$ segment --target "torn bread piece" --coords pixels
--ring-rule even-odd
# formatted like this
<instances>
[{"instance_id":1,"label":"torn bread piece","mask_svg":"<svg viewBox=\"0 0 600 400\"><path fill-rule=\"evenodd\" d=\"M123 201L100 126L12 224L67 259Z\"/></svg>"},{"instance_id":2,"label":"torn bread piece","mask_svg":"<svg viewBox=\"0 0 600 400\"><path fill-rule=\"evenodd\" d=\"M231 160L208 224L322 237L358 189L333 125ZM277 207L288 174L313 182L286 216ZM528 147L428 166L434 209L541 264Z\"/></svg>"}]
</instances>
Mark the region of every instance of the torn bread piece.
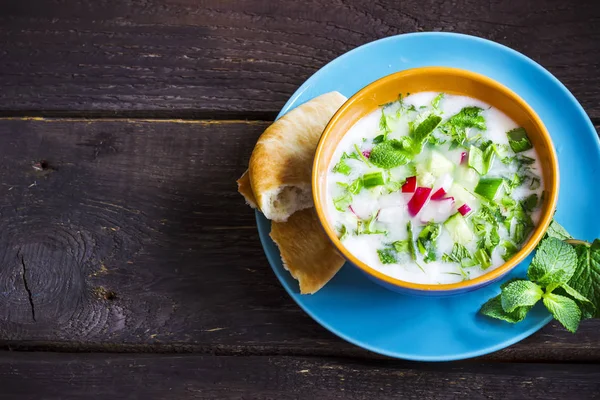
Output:
<instances>
[{"instance_id":1,"label":"torn bread piece","mask_svg":"<svg viewBox=\"0 0 600 400\"><path fill-rule=\"evenodd\" d=\"M257 203L252 190L250 183L248 170L246 170L240 178L236 181L238 185L238 191L245 199L247 204L252 208L257 209Z\"/></svg>"},{"instance_id":2,"label":"torn bread piece","mask_svg":"<svg viewBox=\"0 0 600 400\"><path fill-rule=\"evenodd\" d=\"M313 294L323 287L339 270L345 262L344 258L339 255L321 227L315 209L309 208L297 212L290 216L286 222L272 222L270 236L279 248L284 266L299 283L301 294Z\"/></svg>"},{"instance_id":3,"label":"torn bread piece","mask_svg":"<svg viewBox=\"0 0 600 400\"><path fill-rule=\"evenodd\" d=\"M311 175L314 156L318 142L326 125L338 109L343 105L347 98L337 92L329 92L313 99L289 112L269 126L260 137L252 153L249 166L249 179L258 207L268 219L280 222L286 221L295 211L313 207L311 184Z\"/></svg>"}]
</instances>

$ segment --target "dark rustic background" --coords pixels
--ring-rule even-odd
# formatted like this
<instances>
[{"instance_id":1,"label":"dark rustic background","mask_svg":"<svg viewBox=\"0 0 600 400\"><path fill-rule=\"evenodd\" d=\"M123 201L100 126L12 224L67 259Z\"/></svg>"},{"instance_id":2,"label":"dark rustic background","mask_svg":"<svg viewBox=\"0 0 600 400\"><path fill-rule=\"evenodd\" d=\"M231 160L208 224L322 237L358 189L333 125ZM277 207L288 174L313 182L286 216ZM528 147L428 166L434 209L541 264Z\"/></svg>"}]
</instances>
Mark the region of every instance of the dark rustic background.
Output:
<instances>
[{"instance_id":1,"label":"dark rustic background","mask_svg":"<svg viewBox=\"0 0 600 400\"><path fill-rule=\"evenodd\" d=\"M446 364L422 364L386 359L343 342L310 319L287 296L268 265L259 242L253 214L236 192L235 179L244 171L254 142L296 88L321 66L354 47L379 38L413 31L447 31L469 33L499 42L523 52L550 70L576 95L595 124L600 126L600 6L597 0L478 1L372 0L298 1L219 0L7 0L0 9L0 398L14 399L137 398L317 399L452 398L596 398L600 396L600 321L585 321L575 336L552 324L517 345L475 360Z\"/></svg>"}]
</instances>

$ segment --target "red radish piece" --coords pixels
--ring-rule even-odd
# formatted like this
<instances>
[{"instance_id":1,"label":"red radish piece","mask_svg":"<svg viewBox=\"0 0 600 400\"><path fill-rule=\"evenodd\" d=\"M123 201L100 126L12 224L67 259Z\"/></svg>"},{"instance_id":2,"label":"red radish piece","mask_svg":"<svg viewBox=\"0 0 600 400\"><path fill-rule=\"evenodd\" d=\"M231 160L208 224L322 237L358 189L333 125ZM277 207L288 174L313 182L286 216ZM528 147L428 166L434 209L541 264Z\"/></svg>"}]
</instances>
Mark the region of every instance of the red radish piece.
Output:
<instances>
[{"instance_id":1,"label":"red radish piece","mask_svg":"<svg viewBox=\"0 0 600 400\"><path fill-rule=\"evenodd\" d=\"M412 177L408 177L402 187L402 192L405 193L411 193L415 192L416 188L417 180L416 176L410 176Z\"/></svg>"},{"instance_id":2,"label":"red radish piece","mask_svg":"<svg viewBox=\"0 0 600 400\"><path fill-rule=\"evenodd\" d=\"M368 159L370 157L371 151L372 150L365 150L363 151L362 152L363 156Z\"/></svg>"},{"instance_id":3,"label":"red radish piece","mask_svg":"<svg viewBox=\"0 0 600 400\"><path fill-rule=\"evenodd\" d=\"M431 196L431 200L436 201L443 200L445 195L446 195L446 192L444 188L440 188Z\"/></svg>"},{"instance_id":4,"label":"red radish piece","mask_svg":"<svg viewBox=\"0 0 600 400\"><path fill-rule=\"evenodd\" d=\"M459 207L458 210L462 216L464 216L468 214L471 210L471 209L466 203Z\"/></svg>"},{"instance_id":5,"label":"red radish piece","mask_svg":"<svg viewBox=\"0 0 600 400\"><path fill-rule=\"evenodd\" d=\"M418 187L415 192L413 196L408 203L408 208L409 214L413 217L417 215L422 208L426 203L432 190L431 188L425 187Z\"/></svg>"},{"instance_id":6,"label":"red radish piece","mask_svg":"<svg viewBox=\"0 0 600 400\"><path fill-rule=\"evenodd\" d=\"M463 164L467 158L468 153L467 152L463 152L461 153L460 164Z\"/></svg>"}]
</instances>

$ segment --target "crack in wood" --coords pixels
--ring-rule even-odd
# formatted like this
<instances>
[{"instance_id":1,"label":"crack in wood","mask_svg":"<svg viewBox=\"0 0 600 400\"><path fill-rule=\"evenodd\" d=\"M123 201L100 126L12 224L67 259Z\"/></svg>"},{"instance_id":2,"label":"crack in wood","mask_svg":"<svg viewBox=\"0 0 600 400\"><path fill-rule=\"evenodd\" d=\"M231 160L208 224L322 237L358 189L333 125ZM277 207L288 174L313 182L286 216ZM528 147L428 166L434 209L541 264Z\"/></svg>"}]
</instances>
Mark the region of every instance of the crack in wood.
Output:
<instances>
[{"instance_id":1,"label":"crack in wood","mask_svg":"<svg viewBox=\"0 0 600 400\"><path fill-rule=\"evenodd\" d=\"M28 300L30 304L31 312L33 321L36 322L35 309L32 293L28 283L27 276L27 268L26 264L24 260L24 257L20 252L16 255L20 258L22 269L21 273L24 286L25 289L28 295Z\"/></svg>"}]
</instances>

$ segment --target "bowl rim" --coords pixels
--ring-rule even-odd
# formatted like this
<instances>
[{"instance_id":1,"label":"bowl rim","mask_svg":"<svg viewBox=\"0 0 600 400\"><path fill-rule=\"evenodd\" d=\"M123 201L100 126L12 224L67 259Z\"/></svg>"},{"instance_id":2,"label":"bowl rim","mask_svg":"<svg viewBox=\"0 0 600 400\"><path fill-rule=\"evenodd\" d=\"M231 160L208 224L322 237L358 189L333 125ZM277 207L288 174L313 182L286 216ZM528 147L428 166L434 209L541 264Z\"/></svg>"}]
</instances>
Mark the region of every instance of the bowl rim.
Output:
<instances>
[{"instance_id":1,"label":"bowl rim","mask_svg":"<svg viewBox=\"0 0 600 400\"><path fill-rule=\"evenodd\" d=\"M460 68L437 66L428 66L408 69L387 75L372 82L362 88L349 98L336 112L326 126L317 146L313 163L311 180L313 200L319 221L326 234L338 252L360 270L368 275L395 287L417 291L430 292L445 292L476 288L491 283L512 270L532 252L543 237L552 220L557 205L560 180L557 155L550 135L542 121L532 107L513 91L499 82L484 75ZM319 182L318 165L322 157L323 149L332 130L343 114L354 105L358 97L363 94L396 79L400 76L408 75L417 73L423 74L434 73L447 73L479 81L500 91L514 100L532 119L537 126L548 144L548 155L555 177L552 187L545 187L545 194L547 198L547 206L529 239L516 254L502 265L473 279L450 284L424 284L405 281L387 275L373 268L361 261L346 249L339 239L328 221L323 207L319 199L321 192Z\"/></svg>"}]
</instances>

